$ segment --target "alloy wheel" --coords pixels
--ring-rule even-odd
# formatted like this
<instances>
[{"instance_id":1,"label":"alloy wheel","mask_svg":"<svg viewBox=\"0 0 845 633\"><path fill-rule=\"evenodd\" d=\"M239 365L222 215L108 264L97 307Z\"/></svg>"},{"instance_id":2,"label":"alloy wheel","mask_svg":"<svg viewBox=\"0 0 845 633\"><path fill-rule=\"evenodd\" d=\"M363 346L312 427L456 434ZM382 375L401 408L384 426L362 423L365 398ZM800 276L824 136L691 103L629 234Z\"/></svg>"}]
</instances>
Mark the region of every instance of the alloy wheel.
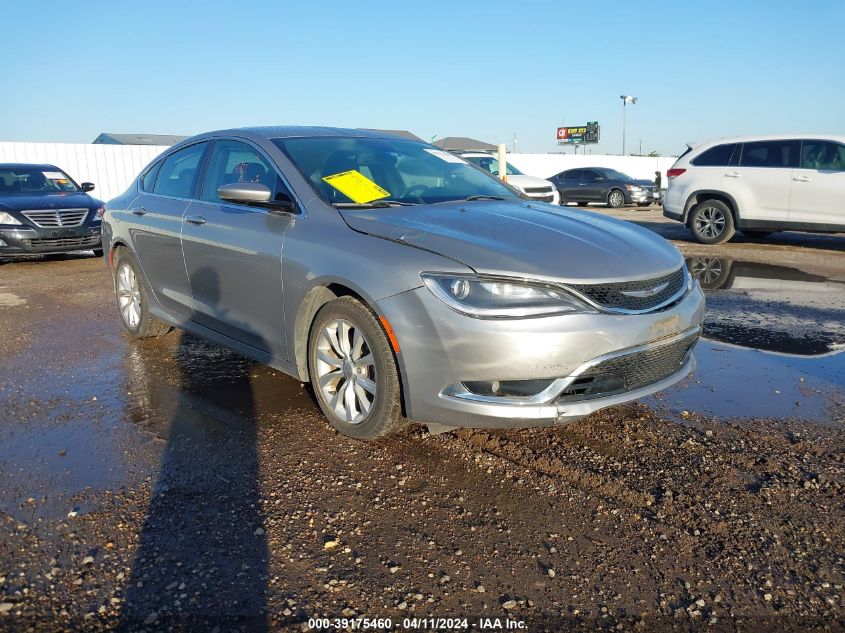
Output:
<instances>
[{"instance_id":1,"label":"alloy wheel","mask_svg":"<svg viewBox=\"0 0 845 633\"><path fill-rule=\"evenodd\" d=\"M139 325L141 317L141 295L137 277L132 267L125 263L119 267L117 275L117 292L119 308L124 322L131 330L135 330Z\"/></svg>"},{"instance_id":2,"label":"alloy wheel","mask_svg":"<svg viewBox=\"0 0 845 633\"><path fill-rule=\"evenodd\" d=\"M623 194L617 191L613 191L610 195L610 200L609 200L611 207L621 207L624 203L624 198Z\"/></svg>"},{"instance_id":3,"label":"alloy wheel","mask_svg":"<svg viewBox=\"0 0 845 633\"><path fill-rule=\"evenodd\" d=\"M348 423L357 424L366 419L373 407L377 393L377 385L375 361L369 344L361 330L352 323L344 319L335 319L326 324L320 333L317 341L316 362L316 371L320 389L325 400L337 417Z\"/></svg>"},{"instance_id":4,"label":"alloy wheel","mask_svg":"<svg viewBox=\"0 0 845 633\"><path fill-rule=\"evenodd\" d=\"M725 230L726 220L722 211L715 207L709 206L701 209L697 214L695 220L695 226L696 232L704 238L711 239L718 237Z\"/></svg>"},{"instance_id":5,"label":"alloy wheel","mask_svg":"<svg viewBox=\"0 0 845 633\"><path fill-rule=\"evenodd\" d=\"M717 258L695 258L689 263L690 274L703 285L708 286L716 282L722 276L723 268L721 260Z\"/></svg>"}]
</instances>

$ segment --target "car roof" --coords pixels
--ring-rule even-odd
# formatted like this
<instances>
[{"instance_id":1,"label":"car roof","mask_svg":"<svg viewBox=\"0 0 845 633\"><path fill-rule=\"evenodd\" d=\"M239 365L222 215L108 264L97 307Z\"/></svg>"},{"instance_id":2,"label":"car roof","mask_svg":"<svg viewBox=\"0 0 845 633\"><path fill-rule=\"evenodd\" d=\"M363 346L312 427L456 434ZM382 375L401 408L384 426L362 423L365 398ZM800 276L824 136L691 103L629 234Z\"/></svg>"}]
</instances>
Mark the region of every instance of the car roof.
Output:
<instances>
[{"instance_id":1,"label":"car roof","mask_svg":"<svg viewBox=\"0 0 845 633\"><path fill-rule=\"evenodd\" d=\"M39 163L0 163L0 169L25 169L48 170L60 169L51 164Z\"/></svg>"},{"instance_id":2,"label":"car roof","mask_svg":"<svg viewBox=\"0 0 845 633\"><path fill-rule=\"evenodd\" d=\"M796 134L760 135L752 135L731 137L727 137L690 142L686 145L694 149L707 145L711 145L727 143L750 142L776 140L799 140L803 139L812 140L831 140L845 143L845 136L834 134L804 134L798 133Z\"/></svg>"},{"instance_id":3,"label":"car roof","mask_svg":"<svg viewBox=\"0 0 845 633\"><path fill-rule=\"evenodd\" d=\"M207 132L187 138L179 144L180 146L204 138L219 136L242 136L263 139L310 137L339 137L384 138L409 141L410 139L384 131L320 126L253 126L251 127L234 128Z\"/></svg>"}]
</instances>

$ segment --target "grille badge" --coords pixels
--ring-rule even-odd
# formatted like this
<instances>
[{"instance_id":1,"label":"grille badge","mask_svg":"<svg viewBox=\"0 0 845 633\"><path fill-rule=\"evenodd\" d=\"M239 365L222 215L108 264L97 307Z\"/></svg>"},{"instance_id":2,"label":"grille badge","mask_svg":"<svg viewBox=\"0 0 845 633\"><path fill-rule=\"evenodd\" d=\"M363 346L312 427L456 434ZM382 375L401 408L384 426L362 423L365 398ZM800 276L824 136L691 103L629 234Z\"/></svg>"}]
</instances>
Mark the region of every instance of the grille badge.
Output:
<instances>
[{"instance_id":1,"label":"grille badge","mask_svg":"<svg viewBox=\"0 0 845 633\"><path fill-rule=\"evenodd\" d=\"M640 298L645 298L653 296L659 293L668 287L669 283L667 282L653 287L649 289L639 290L621 291L621 294L629 297Z\"/></svg>"}]
</instances>

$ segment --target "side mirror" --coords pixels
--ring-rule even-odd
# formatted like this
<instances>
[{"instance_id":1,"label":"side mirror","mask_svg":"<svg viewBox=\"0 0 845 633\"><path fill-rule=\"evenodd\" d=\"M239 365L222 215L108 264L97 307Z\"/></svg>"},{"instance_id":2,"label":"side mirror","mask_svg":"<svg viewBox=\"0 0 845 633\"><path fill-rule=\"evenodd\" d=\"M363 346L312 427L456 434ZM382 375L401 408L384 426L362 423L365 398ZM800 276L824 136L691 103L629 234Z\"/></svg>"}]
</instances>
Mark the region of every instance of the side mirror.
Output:
<instances>
[{"instance_id":1,"label":"side mirror","mask_svg":"<svg viewBox=\"0 0 845 633\"><path fill-rule=\"evenodd\" d=\"M91 191L95 189L95 184L90 182L84 182L82 183L81 184L81 188L83 192L87 192Z\"/></svg>"},{"instance_id":2,"label":"side mirror","mask_svg":"<svg viewBox=\"0 0 845 633\"><path fill-rule=\"evenodd\" d=\"M285 194L280 192L275 200L271 200L272 192L267 186L259 183L235 183L220 186L217 192L221 200L238 204L253 205L267 208L271 211L276 211L290 213L296 212L296 207L292 200Z\"/></svg>"},{"instance_id":3,"label":"side mirror","mask_svg":"<svg viewBox=\"0 0 845 633\"><path fill-rule=\"evenodd\" d=\"M242 204L252 204L269 202L271 197L271 191L267 186L259 183L234 183L232 184L223 185L218 188L218 195L220 199L225 201Z\"/></svg>"}]
</instances>

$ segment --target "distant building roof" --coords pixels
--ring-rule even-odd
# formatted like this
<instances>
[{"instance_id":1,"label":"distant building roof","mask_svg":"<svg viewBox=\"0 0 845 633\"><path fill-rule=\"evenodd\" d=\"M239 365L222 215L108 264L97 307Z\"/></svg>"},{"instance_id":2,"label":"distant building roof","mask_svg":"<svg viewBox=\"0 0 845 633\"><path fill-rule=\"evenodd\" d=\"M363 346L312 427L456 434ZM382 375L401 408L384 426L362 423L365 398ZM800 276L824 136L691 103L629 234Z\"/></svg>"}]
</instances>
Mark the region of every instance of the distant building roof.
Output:
<instances>
[{"instance_id":1,"label":"distant building roof","mask_svg":"<svg viewBox=\"0 0 845 633\"><path fill-rule=\"evenodd\" d=\"M93 141L93 144L141 145L150 145L171 146L186 138L185 136L152 134L124 134L102 133Z\"/></svg>"},{"instance_id":2,"label":"distant building roof","mask_svg":"<svg viewBox=\"0 0 845 633\"><path fill-rule=\"evenodd\" d=\"M467 152L474 151L493 151L497 150L497 146L479 140L466 137L447 137L436 141L432 144L442 149L450 151L463 151Z\"/></svg>"},{"instance_id":3,"label":"distant building roof","mask_svg":"<svg viewBox=\"0 0 845 633\"><path fill-rule=\"evenodd\" d=\"M359 129L365 131L384 134L404 138L410 140L423 142L423 139L406 130L390 130L380 129L358 128Z\"/></svg>"}]
</instances>

